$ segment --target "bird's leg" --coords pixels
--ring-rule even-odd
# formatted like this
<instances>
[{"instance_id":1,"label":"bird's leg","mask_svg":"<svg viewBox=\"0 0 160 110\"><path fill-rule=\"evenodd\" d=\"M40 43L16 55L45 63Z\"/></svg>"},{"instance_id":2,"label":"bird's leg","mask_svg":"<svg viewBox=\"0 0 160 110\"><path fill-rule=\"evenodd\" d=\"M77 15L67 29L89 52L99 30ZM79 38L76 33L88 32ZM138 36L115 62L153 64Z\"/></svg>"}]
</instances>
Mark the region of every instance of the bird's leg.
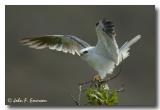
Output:
<instances>
[{"instance_id":1,"label":"bird's leg","mask_svg":"<svg viewBox=\"0 0 160 110\"><path fill-rule=\"evenodd\" d=\"M102 80L99 74L95 74L97 75L94 75L92 80L94 81L98 81L98 82L102 81Z\"/></svg>"},{"instance_id":2,"label":"bird's leg","mask_svg":"<svg viewBox=\"0 0 160 110\"><path fill-rule=\"evenodd\" d=\"M103 80L101 78L99 74L96 74L95 76L94 74L91 85L92 87L94 84L95 87L99 87L103 84Z\"/></svg>"}]
</instances>

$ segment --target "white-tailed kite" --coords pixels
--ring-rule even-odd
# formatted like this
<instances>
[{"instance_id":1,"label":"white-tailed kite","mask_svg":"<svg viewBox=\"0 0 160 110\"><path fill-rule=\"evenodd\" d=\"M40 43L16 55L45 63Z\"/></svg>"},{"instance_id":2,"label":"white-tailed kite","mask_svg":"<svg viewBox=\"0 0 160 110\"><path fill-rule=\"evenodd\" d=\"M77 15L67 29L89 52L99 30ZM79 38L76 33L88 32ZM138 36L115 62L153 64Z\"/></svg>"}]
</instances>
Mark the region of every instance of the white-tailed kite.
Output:
<instances>
[{"instance_id":1,"label":"white-tailed kite","mask_svg":"<svg viewBox=\"0 0 160 110\"><path fill-rule=\"evenodd\" d=\"M130 46L134 44L136 42L141 38L141 35L138 35L129 41L126 42L119 48L116 41L115 36L116 36L114 24L111 21L103 19L96 23L96 29L98 40L96 46L92 46L75 36L71 35L45 35L40 37L30 38L25 38L21 40L21 43L30 47L30 48L41 49L48 48L52 50L54 50L61 51L66 53L70 53L74 55L76 54L86 61L92 67L98 72L102 80L103 79L105 78L107 74L112 74L113 70L114 70L115 66L117 66L125 59L129 56L129 52Z\"/></svg>"}]
</instances>

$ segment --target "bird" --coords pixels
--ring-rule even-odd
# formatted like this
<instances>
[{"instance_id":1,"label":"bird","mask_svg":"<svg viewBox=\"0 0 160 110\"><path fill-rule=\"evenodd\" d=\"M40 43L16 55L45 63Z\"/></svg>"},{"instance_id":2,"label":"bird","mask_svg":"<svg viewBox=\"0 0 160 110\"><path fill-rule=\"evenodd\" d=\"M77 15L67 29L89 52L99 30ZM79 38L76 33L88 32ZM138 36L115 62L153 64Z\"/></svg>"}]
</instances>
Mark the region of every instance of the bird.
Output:
<instances>
[{"instance_id":1,"label":"bird","mask_svg":"<svg viewBox=\"0 0 160 110\"><path fill-rule=\"evenodd\" d=\"M115 68L116 67L124 60L128 57L130 53L129 52L131 46L138 41L141 37L139 34L132 38L131 40L127 41L119 48L116 40L116 36L115 25L111 20L105 19L100 19L96 24L95 29L96 27L96 32L98 39L96 46L92 46L88 43L78 37L77 37L73 35L47 35L36 37L27 37L20 40L22 44L35 49L40 49L49 48L50 50L54 50L61 51L65 53L70 53L74 55L78 55L81 59L87 62L92 68L98 72L98 74L99 78L103 80L105 79L107 75L112 74Z\"/></svg>"}]
</instances>

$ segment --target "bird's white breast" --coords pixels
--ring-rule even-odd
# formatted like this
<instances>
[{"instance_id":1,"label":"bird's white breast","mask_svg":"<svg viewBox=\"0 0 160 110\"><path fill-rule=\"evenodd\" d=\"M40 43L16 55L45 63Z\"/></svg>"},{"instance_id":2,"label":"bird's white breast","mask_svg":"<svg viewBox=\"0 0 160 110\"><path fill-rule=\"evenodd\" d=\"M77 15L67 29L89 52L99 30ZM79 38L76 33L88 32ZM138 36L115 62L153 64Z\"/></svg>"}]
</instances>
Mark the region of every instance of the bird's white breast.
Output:
<instances>
[{"instance_id":1,"label":"bird's white breast","mask_svg":"<svg viewBox=\"0 0 160 110\"><path fill-rule=\"evenodd\" d=\"M102 56L95 53L94 50L91 50L91 52L88 52L88 54L84 56L83 57L84 60L87 61L90 66L91 66L98 72L102 79L105 78L106 74L109 74L113 71L115 63L109 58L105 57Z\"/></svg>"}]
</instances>

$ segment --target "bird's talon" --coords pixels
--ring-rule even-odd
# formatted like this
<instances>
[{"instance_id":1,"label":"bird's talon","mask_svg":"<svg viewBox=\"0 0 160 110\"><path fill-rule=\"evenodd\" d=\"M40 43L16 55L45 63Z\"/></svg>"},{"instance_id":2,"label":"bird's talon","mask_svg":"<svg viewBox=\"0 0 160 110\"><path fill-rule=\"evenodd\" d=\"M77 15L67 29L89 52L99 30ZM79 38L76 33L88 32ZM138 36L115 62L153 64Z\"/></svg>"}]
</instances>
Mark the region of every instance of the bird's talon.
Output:
<instances>
[{"instance_id":1,"label":"bird's talon","mask_svg":"<svg viewBox=\"0 0 160 110\"><path fill-rule=\"evenodd\" d=\"M93 76L93 81L96 81L101 82L102 80L100 76L101 75L97 75Z\"/></svg>"}]
</instances>

